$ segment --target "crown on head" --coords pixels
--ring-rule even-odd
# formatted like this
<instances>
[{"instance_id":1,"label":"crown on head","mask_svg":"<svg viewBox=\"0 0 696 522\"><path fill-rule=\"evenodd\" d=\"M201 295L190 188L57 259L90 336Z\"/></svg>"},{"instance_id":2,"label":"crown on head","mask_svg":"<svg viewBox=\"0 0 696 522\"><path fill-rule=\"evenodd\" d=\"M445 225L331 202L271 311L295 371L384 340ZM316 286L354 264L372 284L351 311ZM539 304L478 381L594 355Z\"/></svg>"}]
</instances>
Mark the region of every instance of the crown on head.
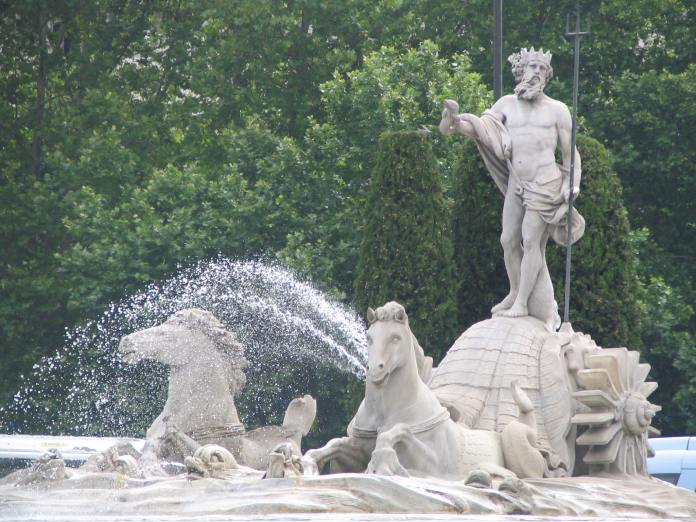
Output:
<instances>
[{"instance_id":1,"label":"crown on head","mask_svg":"<svg viewBox=\"0 0 696 522\"><path fill-rule=\"evenodd\" d=\"M537 51L532 47L528 50L525 48L521 49L520 53L522 61L525 63L532 61L539 61L543 63L549 68L551 61L552 57L552 53L548 52L544 52L543 48L541 48Z\"/></svg>"},{"instance_id":2,"label":"crown on head","mask_svg":"<svg viewBox=\"0 0 696 522\"><path fill-rule=\"evenodd\" d=\"M552 53L546 52L541 47L538 51L531 47L531 49L523 48L517 53L513 53L507 58L512 67L512 71L516 81L519 82L522 78L526 64L532 61L539 61L545 64L549 72L549 79L552 74L551 61L552 57Z\"/></svg>"}]
</instances>

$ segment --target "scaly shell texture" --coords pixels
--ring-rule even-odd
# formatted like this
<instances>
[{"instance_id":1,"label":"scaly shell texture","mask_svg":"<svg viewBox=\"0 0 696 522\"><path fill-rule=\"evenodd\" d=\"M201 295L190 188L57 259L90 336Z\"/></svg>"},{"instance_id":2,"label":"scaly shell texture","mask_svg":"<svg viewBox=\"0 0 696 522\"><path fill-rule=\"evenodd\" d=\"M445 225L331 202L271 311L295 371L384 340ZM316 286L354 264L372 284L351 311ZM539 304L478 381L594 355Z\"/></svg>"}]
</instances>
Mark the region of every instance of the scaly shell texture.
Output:
<instances>
[{"instance_id":1,"label":"scaly shell texture","mask_svg":"<svg viewBox=\"0 0 696 522\"><path fill-rule=\"evenodd\" d=\"M495 317L475 324L462 334L433 373L429 385L443 405L449 409L454 419L474 429L491 430L501 432L508 423L518 417L518 409L510 390L511 381L517 381L533 402L536 414L539 448L547 454L550 468L563 468L571 473L574 459L574 443L568 440L572 410L571 387L558 336L547 331L541 321L531 317L519 318Z\"/></svg>"}]
</instances>

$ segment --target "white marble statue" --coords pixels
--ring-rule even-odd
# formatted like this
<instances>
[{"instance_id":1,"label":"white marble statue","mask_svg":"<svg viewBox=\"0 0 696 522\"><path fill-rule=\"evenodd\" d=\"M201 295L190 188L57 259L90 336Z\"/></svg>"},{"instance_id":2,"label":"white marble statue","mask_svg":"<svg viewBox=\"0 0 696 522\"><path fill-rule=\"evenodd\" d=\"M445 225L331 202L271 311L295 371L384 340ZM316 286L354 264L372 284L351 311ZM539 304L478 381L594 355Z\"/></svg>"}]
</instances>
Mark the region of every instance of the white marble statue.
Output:
<instances>
[{"instance_id":1,"label":"white marble statue","mask_svg":"<svg viewBox=\"0 0 696 522\"><path fill-rule=\"evenodd\" d=\"M246 381L244 370L248 364L241 345L233 334L209 312L197 309L186 309L176 313L161 325L136 332L122 338L119 348L128 362L136 362L142 359L153 359L167 365L170 371L167 401L161 413L147 431L146 438L158 444L158 453L169 451L168 457L174 457L180 460L196 451L199 446L212 443L228 448L240 464L258 469L266 469L269 452L279 444L288 441L296 455L300 455L301 438L309 431L316 415L316 401L309 395L293 400L287 410L282 426L266 426L247 432L239 418L233 397L243 388Z\"/></svg>"},{"instance_id":2,"label":"white marble statue","mask_svg":"<svg viewBox=\"0 0 696 522\"><path fill-rule=\"evenodd\" d=\"M479 469L490 470L505 474L503 467L509 468L520 477L541 477L545 469L544 458L534 445L536 438L536 423L531 403L522 390L513 384L513 394L521 411L520 420L508 423L502 434L495 431L473 430L454 422L426 383L432 362L427 359L410 329L405 310L399 303L391 302L375 311L368 309L368 370L364 398L348 429L348 437L333 439L323 448L307 451L302 461L306 473L317 472L330 462L334 471L368 472L386 475L410 475L449 478L462 478Z\"/></svg>"},{"instance_id":3,"label":"white marble statue","mask_svg":"<svg viewBox=\"0 0 696 522\"><path fill-rule=\"evenodd\" d=\"M517 84L515 94L502 97L480 117L470 114L459 114L459 106L455 101L447 99L439 127L443 134L460 133L475 140L489 172L504 196L501 240L510 287L509 294L491 312L509 317L536 316L552 330L561 325L545 258L545 246L550 235L561 246L567 243L567 215L570 189L568 176L571 157L571 116L566 104L548 97L543 91L553 74L550 53L532 48L513 55L509 58ZM584 219L574 209L572 221L572 242L578 241L584 231ZM580 156L575 150L575 161L573 195L578 195L580 184ZM562 165L556 164L555 153L560 146Z\"/></svg>"}]
</instances>

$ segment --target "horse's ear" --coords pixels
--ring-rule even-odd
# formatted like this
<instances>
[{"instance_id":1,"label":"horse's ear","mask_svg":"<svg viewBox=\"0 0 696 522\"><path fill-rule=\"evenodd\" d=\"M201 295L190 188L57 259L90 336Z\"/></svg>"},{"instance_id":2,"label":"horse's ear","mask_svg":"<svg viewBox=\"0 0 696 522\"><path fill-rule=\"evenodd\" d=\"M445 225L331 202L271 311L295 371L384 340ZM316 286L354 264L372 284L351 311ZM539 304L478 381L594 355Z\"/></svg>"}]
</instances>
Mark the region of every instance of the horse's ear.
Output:
<instances>
[{"instance_id":1,"label":"horse's ear","mask_svg":"<svg viewBox=\"0 0 696 522\"><path fill-rule=\"evenodd\" d=\"M368 307L367 314L367 320L370 325L375 322L376 318L376 315L374 311L371 307Z\"/></svg>"},{"instance_id":2,"label":"horse's ear","mask_svg":"<svg viewBox=\"0 0 696 522\"><path fill-rule=\"evenodd\" d=\"M400 322L404 323L406 319L406 313L404 309L400 309L396 312L395 317L395 319L399 322Z\"/></svg>"}]
</instances>

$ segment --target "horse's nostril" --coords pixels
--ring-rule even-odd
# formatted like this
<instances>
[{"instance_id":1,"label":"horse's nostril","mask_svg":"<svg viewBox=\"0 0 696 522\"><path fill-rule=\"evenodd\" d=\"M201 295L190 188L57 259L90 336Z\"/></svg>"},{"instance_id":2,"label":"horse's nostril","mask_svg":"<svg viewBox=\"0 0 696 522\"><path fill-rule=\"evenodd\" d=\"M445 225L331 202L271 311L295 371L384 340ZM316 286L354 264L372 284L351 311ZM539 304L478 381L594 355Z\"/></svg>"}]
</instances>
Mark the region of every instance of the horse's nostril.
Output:
<instances>
[{"instance_id":1,"label":"horse's nostril","mask_svg":"<svg viewBox=\"0 0 696 522\"><path fill-rule=\"evenodd\" d=\"M384 364L382 363L381 362L378 366L381 371L384 367Z\"/></svg>"}]
</instances>

